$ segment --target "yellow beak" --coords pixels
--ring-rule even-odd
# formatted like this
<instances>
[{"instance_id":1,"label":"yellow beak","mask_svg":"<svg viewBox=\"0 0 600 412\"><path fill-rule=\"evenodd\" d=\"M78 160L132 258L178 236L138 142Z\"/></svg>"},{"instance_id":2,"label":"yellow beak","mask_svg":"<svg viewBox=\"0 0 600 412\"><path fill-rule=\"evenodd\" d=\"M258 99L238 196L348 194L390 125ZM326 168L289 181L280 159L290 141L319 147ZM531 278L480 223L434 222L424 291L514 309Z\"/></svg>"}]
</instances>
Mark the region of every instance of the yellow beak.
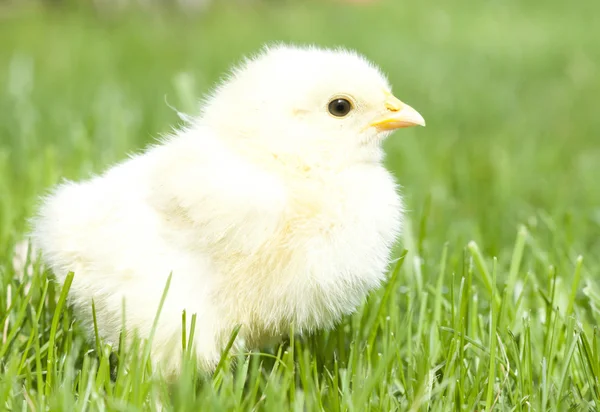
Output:
<instances>
[{"instance_id":1,"label":"yellow beak","mask_svg":"<svg viewBox=\"0 0 600 412\"><path fill-rule=\"evenodd\" d=\"M385 106L387 110L387 113L371 122L369 126L374 127L381 131L385 131L394 130L400 128L409 127L418 125L425 126L425 120L417 111L410 106L402 102L390 93L386 92Z\"/></svg>"}]
</instances>

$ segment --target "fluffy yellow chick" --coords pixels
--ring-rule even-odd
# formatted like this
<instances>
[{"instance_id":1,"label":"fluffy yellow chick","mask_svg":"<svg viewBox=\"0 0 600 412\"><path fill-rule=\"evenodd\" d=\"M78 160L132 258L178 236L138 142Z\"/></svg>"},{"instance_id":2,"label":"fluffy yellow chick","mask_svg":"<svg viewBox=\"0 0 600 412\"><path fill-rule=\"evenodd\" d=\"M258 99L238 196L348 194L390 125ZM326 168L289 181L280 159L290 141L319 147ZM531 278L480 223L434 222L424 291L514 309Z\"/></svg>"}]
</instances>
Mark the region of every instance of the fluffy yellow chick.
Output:
<instances>
[{"instance_id":1,"label":"fluffy yellow chick","mask_svg":"<svg viewBox=\"0 0 600 412\"><path fill-rule=\"evenodd\" d=\"M171 284L151 347L153 361L169 374L176 374L181 362L181 313L197 314L194 346L202 370L213 370L234 326L242 325L236 347L254 348L283 336L293 322L297 330L307 332L332 326L361 303L369 291L383 283L391 249L401 228L402 204L393 178L382 165L382 141L396 128L426 124L419 113L393 96L387 79L373 64L352 51L282 46L267 48L235 69L204 102L201 114L174 135L85 182L60 184L44 201L33 230L33 241L61 284L69 271L75 272L69 299L79 317L92 333L91 302L95 302L99 333L108 343L117 344L121 328L124 301L128 336L135 330L148 337L168 275L172 274Z\"/></svg>"}]
</instances>

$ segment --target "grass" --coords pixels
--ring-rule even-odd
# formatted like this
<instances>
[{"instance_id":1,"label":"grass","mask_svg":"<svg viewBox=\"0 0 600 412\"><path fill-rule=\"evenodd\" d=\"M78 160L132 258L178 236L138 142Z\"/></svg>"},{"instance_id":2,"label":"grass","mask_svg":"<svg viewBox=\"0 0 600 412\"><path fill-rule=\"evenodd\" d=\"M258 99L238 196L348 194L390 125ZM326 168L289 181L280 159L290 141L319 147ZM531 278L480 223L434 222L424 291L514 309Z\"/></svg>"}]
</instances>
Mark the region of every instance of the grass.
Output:
<instances>
[{"instance_id":1,"label":"grass","mask_svg":"<svg viewBox=\"0 0 600 412\"><path fill-rule=\"evenodd\" d=\"M600 281L600 119L597 108L600 91L599 5L593 0L581 0L576 7L557 0L536 4L517 1L389 2L366 6L344 6L319 2L284 2L234 7L219 6L200 16L153 12L95 15L85 10L2 9L0 39L0 408L8 410L154 410L161 405L165 410L492 411L598 410L600 399ZM87 343L65 300L68 291L57 287L35 259L27 259L22 243L39 195L62 178L84 178L137 150L178 123L173 107L192 114L197 100L230 64L272 39L357 48L386 69L398 95L425 115L428 128L402 131L387 142L388 164L402 185L408 210L406 226L388 283L334 330L291 339L280 346L249 354L225 354L214 376L200 377L189 359L178 382L169 385L149 369L143 341L132 351Z\"/></svg>"}]
</instances>

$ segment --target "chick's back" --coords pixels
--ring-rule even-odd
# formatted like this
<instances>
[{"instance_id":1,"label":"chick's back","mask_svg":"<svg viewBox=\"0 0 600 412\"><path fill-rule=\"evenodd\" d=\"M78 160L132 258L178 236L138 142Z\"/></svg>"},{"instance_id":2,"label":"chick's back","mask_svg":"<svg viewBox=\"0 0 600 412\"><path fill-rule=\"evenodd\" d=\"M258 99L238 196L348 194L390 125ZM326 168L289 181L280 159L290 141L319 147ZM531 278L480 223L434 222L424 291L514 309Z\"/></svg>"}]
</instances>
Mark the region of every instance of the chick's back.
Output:
<instances>
[{"instance_id":1,"label":"chick's back","mask_svg":"<svg viewBox=\"0 0 600 412\"><path fill-rule=\"evenodd\" d=\"M75 272L69 299L93 338L91 304L94 300L100 334L108 343L117 344L122 327L122 308L125 303L126 333L130 338L134 330L146 338L151 329L155 314L168 277L173 275L153 345L155 354L173 370L179 361L175 355L181 346L179 342L182 310L199 316L202 332L197 340L202 366L208 369L215 364L219 351L219 339L225 339L230 324L216 306L215 283L220 278L219 267L215 263L217 251L220 256L252 253L253 245L268 239L280 218L285 194L277 180L234 158L215 140L206 135L198 139L198 129L192 133L182 133L110 169L104 174L79 183L67 182L60 185L46 197L34 222L33 241L61 284L69 272Z\"/></svg>"},{"instance_id":2,"label":"chick's back","mask_svg":"<svg viewBox=\"0 0 600 412\"><path fill-rule=\"evenodd\" d=\"M175 262L183 262L178 253L169 246L160 235L160 217L147 202L148 192L147 178L149 171L148 166L152 152L144 156L137 156L113 168L105 174L80 183L65 182L46 198L35 222L34 241L41 250L44 260L52 269L61 284L69 271L75 274L70 295L71 302L79 310L88 313L93 299L102 321L99 327L108 332L105 336L109 342L116 343L122 322L120 312L124 298L134 298L135 305L128 305L126 312L131 321L148 316L135 311L153 312ZM143 321L135 326L145 328Z\"/></svg>"}]
</instances>

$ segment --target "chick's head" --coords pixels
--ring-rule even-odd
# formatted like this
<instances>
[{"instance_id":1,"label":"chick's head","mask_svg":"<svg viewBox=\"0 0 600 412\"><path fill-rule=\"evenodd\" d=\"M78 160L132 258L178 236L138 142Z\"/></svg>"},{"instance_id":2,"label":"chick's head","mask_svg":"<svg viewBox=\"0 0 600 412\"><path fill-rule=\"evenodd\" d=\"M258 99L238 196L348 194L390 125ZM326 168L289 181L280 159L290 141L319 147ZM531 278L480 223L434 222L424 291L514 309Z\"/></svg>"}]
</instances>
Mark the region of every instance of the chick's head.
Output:
<instances>
[{"instance_id":1,"label":"chick's head","mask_svg":"<svg viewBox=\"0 0 600 412\"><path fill-rule=\"evenodd\" d=\"M387 78L379 69L362 56L346 50L330 50L311 47L303 48L284 46L276 46L265 50L237 67L206 102L201 120L241 152L257 157L292 158L303 164L335 167L358 161L379 161L382 155L381 142L395 129L417 125L425 125L424 119L417 111L394 96Z\"/></svg>"}]
</instances>

